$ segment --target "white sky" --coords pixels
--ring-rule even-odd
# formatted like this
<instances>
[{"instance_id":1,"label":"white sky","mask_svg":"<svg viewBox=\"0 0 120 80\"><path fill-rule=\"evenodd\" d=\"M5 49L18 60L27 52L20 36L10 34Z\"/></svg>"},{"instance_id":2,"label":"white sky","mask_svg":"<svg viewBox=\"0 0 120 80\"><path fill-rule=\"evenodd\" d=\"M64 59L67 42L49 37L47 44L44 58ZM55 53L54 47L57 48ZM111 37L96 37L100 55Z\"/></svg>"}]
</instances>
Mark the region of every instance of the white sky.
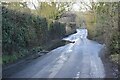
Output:
<instances>
[{"instance_id":1,"label":"white sky","mask_svg":"<svg viewBox=\"0 0 120 80\"><path fill-rule=\"evenodd\" d=\"M79 11L80 9L80 5L77 3L75 3L75 5L74 3L72 8L74 8L71 10L75 11Z\"/></svg>"},{"instance_id":2,"label":"white sky","mask_svg":"<svg viewBox=\"0 0 120 80\"><path fill-rule=\"evenodd\" d=\"M86 11L85 7L86 7L88 11L90 9L85 5L84 5L79 2L74 4L73 3L72 10L73 11L84 11L82 12ZM90 3L86 3L89 5L90 5Z\"/></svg>"},{"instance_id":3,"label":"white sky","mask_svg":"<svg viewBox=\"0 0 120 80\"><path fill-rule=\"evenodd\" d=\"M28 3L27 4L30 9L35 9L33 4L30 2L32 2L36 5L34 6L38 6L38 1L36 0L30 0L26 2Z\"/></svg>"},{"instance_id":4,"label":"white sky","mask_svg":"<svg viewBox=\"0 0 120 80\"><path fill-rule=\"evenodd\" d=\"M85 11L86 9L84 8L86 6L81 4L80 2L81 0L76 1L75 4L73 4L73 6L72 6L72 11L79 11L80 10L80 11ZM37 0L29 0L29 1L27 1L28 6L30 9L35 9L34 6L31 2L33 2L36 6L38 6L38 1ZM86 2L89 5L90 2L89 0L82 0L82 2ZM40 1L40 0L39 0ZM41 0L42 1L42 0ZM47 0L48 1L48 0Z\"/></svg>"}]
</instances>

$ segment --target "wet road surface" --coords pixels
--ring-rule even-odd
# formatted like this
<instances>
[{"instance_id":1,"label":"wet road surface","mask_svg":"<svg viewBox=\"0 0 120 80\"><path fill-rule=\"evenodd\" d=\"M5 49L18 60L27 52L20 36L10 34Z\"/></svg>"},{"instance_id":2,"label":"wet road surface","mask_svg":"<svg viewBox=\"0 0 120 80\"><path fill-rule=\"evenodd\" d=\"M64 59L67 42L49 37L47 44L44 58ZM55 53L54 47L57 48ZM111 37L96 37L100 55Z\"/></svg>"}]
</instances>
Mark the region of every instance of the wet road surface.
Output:
<instances>
[{"instance_id":1,"label":"wet road surface","mask_svg":"<svg viewBox=\"0 0 120 80\"><path fill-rule=\"evenodd\" d=\"M12 77L17 78L103 78L105 77L105 73L103 64L99 56L100 52L100 51L102 48L104 46L94 41L87 39L87 30L85 29L77 29L77 33L71 35L65 38L63 38L63 40L67 40L75 43L70 43L64 46L62 46L53 50L47 54L30 62L31 63L26 64L27 67L26 67L22 70L16 73L9 77L14 78Z\"/></svg>"}]
</instances>

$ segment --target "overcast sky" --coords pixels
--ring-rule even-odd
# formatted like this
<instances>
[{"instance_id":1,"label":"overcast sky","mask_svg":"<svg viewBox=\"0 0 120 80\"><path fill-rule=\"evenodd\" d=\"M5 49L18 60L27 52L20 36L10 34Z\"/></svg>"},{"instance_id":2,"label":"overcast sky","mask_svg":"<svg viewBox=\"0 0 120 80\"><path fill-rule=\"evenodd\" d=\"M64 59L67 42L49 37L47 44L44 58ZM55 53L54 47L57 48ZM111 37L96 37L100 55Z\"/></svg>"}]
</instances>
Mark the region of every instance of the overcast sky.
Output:
<instances>
[{"instance_id":1,"label":"overcast sky","mask_svg":"<svg viewBox=\"0 0 120 80\"><path fill-rule=\"evenodd\" d=\"M82 5L80 2L80 0L76 1L78 2L74 2L76 3L72 5L74 6L70 6L72 7L72 11L79 11L79 10L83 11L87 10L83 7L85 7L85 5ZM33 4L30 2L33 2L37 7L38 5L38 1L36 0L29 0L28 2L27 0L28 7L31 9L35 9ZM89 3L89 0L82 0L82 2L86 2L89 6L90 1ZM48 1L50 0L46 0ZM39 1L40 1L41 0L39 0Z\"/></svg>"}]
</instances>

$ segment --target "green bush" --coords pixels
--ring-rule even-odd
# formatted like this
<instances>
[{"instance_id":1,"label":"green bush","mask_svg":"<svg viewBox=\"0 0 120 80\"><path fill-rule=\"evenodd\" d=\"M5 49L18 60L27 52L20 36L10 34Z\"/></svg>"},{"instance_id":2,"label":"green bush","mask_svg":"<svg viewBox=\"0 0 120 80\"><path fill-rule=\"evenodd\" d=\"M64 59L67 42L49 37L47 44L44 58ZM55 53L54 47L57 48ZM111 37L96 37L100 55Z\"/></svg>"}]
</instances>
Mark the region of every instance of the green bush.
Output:
<instances>
[{"instance_id":1,"label":"green bush","mask_svg":"<svg viewBox=\"0 0 120 80\"><path fill-rule=\"evenodd\" d=\"M65 25L58 22L52 23L51 22L50 27L47 19L45 18L28 13L23 13L19 11L12 10L5 7L2 7L2 45L3 59L3 63L7 63L16 61L17 59L27 55L31 53L31 52L36 53L40 51L42 51L42 46L43 46L49 42L54 39L63 37L65 33ZM49 27L49 31L48 29Z\"/></svg>"},{"instance_id":2,"label":"green bush","mask_svg":"<svg viewBox=\"0 0 120 80\"><path fill-rule=\"evenodd\" d=\"M117 33L113 34L110 45L109 46L109 47L111 54L120 54L119 48L120 44L120 35L118 31Z\"/></svg>"},{"instance_id":3,"label":"green bush","mask_svg":"<svg viewBox=\"0 0 120 80\"><path fill-rule=\"evenodd\" d=\"M66 31L65 30L65 24L55 21L56 22L52 22L50 25L49 31L50 33L50 38L54 39L57 38L63 38L61 37L65 36Z\"/></svg>"},{"instance_id":4,"label":"green bush","mask_svg":"<svg viewBox=\"0 0 120 80\"><path fill-rule=\"evenodd\" d=\"M17 12L18 11L11 10L4 7L2 7L2 33L3 49L3 53L10 54L14 53L12 52L17 52L22 48L32 48L36 46L40 46L42 44L40 43L45 43L46 40L47 42L47 37L48 33L47 35L48 29L47 24L47 20L44 18L30 14Z\"/></svg>"}]
</instances>

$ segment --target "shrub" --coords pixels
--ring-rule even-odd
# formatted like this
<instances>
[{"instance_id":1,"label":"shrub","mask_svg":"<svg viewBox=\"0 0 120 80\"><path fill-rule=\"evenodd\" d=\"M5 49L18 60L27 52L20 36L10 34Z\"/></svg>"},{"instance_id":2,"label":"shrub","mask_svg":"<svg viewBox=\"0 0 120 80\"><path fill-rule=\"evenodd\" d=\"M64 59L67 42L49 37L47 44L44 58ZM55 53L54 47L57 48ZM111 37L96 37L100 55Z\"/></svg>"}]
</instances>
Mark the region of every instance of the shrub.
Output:
<instances>
[{"instance_id":1,"label":"shrub","mask_svg":"<svg viewBox=\"0 0 120 80\"><path fill-rule=\"evenodd\" d=\"M17 59L28 55L29 53L29 56L31 52L36 53L40 51L42 51L42 46L51 41L50 40L49 38L52 37L51 39L53 40L54 39L63 37L65 33L65 25L61 23L57 22L53 23L50 23L50 26L47 25L49 24L47 19L45 18L28 13L23 13L19 11L12 10L5 7L2 7L2 45L3 59L3 63L7 63L16 61ZM48 31L48 26L49 28L49 30Z\"/></svg>"},{"instance_id":2,"label":"shrub","mask_svg":"<svg viewBox=\"0 0 120 80\"><path fill-rule=\"evenodd\" d=\"M42 42L43 43L47 41L47 35L48 29L47 24L47 20L44 18L30 14L17 12L18 11L11 10L4 7L2 7L2 33L3 49L3 53L6 54L4 53L8 54L12 54L14 52L20 52L18 51L22 48L26 49L35 47L36 46L40 46Z\"/></svg>"},{"instance_id":3,"label":"shrub","mask_svg":"<svg viewBox=\"0 0 120 80\"><path fill-rule=\"evenodd\" d=\"M51 36L49 36L53 39L58 38L63 38L61 37L65 36L66 31L65 30L65 24L55 21L56 22L52 22L50 25L50 27L49 31Z\"/></svg>"}]
</instances>

